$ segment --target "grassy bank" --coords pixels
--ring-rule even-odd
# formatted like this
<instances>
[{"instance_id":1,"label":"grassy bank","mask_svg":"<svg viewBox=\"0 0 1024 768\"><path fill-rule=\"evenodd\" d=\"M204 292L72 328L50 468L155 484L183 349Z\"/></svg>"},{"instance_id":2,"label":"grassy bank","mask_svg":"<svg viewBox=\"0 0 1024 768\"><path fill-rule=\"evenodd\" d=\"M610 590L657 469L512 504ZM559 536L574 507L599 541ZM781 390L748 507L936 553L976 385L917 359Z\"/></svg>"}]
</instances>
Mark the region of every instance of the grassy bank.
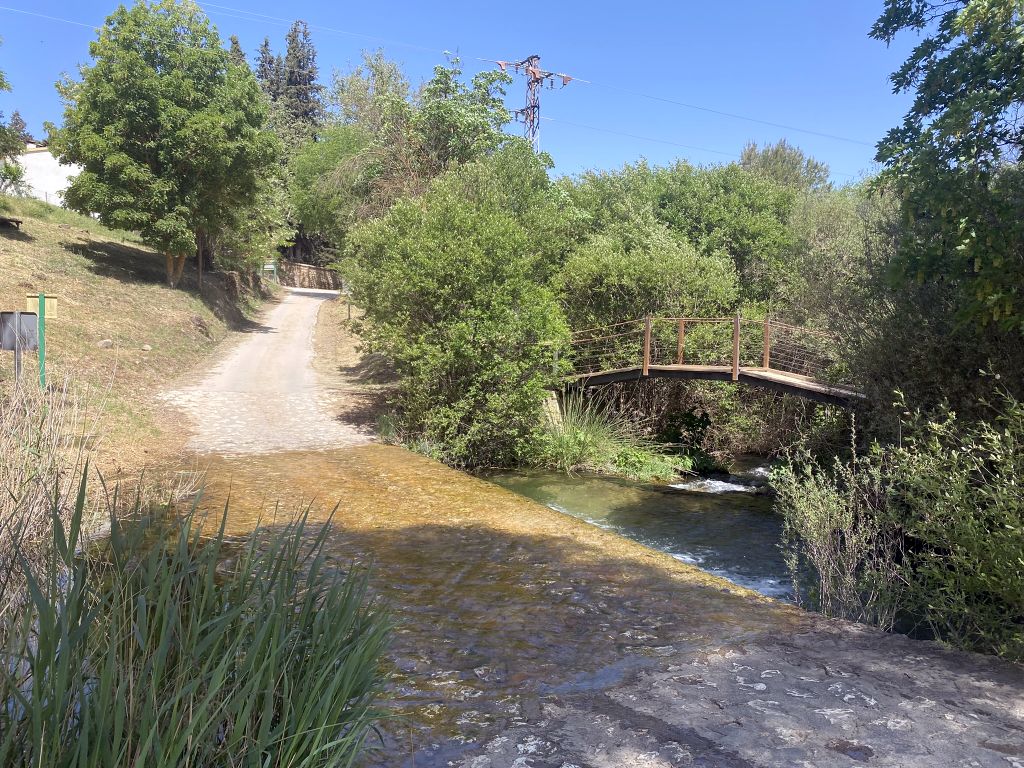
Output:
<instances>
[{"instance_id":1,"label":"grassy bank","mask_svg":"<svg viewBox=\"0 0 1024 768\"><path fill-rule=\"evenodd\" d=\"M0 197L0 213L24 220L20 229L0 227L0 310L25 309L26 294L44 292L58 297L47 327L47 365L54 381L71 374L78 385L90 389L88 400L97 422L103 422L102 433L93 436L96 466L108 472L161 464L180 451L185 435L153 405L153 396L205 360L231 327L245 322L245 315L254 309L253 299L226 290L222 276L211 276L201 296L194 282L186 282L184 289L170 290L165 284L165 260L128 233L111 231L89 218L35 200ZM13 386L13 355L0 355L0 390L9 391ZM26 376L31 380L37 376L35 354L26 357Z\"/></svg>"}]
</instances>

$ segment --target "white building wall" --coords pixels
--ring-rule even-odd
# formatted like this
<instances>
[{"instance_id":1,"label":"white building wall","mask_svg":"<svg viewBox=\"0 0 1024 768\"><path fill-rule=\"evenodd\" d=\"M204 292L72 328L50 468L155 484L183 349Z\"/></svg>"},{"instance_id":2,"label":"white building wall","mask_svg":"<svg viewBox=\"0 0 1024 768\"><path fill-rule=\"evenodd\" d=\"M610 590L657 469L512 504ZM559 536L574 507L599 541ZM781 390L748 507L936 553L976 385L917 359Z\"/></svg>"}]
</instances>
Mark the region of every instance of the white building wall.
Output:
<instances>
[{"instance_id":1,"label":"white building wall","mask_svg":"<svg viewBox=\"0 0 1024 768\"><path fill-rule=\"evenodd\" d=\"M57 205L62 204L62 193L69 183L81 170L80 166L70 165L61 165L47 148L29 150L19 157L19 162L25 169L26 192L30 196Z\"/></svg>"}]
</instances>

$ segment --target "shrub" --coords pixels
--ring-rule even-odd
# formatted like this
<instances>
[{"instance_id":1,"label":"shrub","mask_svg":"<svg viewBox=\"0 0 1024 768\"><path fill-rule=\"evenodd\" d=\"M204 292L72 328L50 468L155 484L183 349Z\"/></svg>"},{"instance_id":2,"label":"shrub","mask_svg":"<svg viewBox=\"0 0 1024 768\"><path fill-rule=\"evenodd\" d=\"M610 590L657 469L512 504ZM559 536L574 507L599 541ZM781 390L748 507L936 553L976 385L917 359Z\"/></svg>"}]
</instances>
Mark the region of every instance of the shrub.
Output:
<instances>
[{"instance_id":1,"label":"shrub","mask_svg":"<svg viewBox=\"0 0 1024 768\"><path fill-rule=\"evenodd\" d=\"M125 524L112 513L109 539L85 541L81 536L86 484L83 476L72 515L67 521L53 508L52 552L44 567L30 582L31 602L25 609L0 615L0 764L14 768L75 765L330 766L351 764L377 714L371 706L380 684L378 662L388 634L388 622L377 609L365 605L366 576L335 571L324 556L326 529L315 535L304 518L280 529L259 532L246 543L230 543L222 528L206 537L199 516L148 515L136 501ZM123 511L115 492L111 510Z\"/></svg>"},{"instance_id":2,"label":"shrub","mask_svg":"<svg viewBox=\"0 0 1024 768\"><path fill-rule=\"evenodd\" d=\"M814 567L821 595L832 594L830 611L886 625L896 609L928 628L934 636L957 647L995 653L1017 660L1024 658L1024 490L1019 482L1024 472L1024 405L1007 394L992 421L964 422L948 411L928 419L916 413L905 420L903 443L875 450L825 472L806 456L775 474L779 508L785 516L792 563L803 557Z\"/></svg>"},{"instance_id":3,"label":"shrub","mask_svg":"<svg viewBox=\"0 0 1024 768\"><path fill-rule=\"evenodd\" d=\"M817 609L826 615L874 624L888 630L892 627L904 596L899 571L900 541L886 525L884 478L879 456L854 456L848 464L836 459L830 468L823 468L808 451L797 451L787 463L772 472L772 483L776 493L776 508L782 512L784 523L782 544L798 602ZM813 580L804 590L807 573L812 574Z\"/></svg>"},{"instance_id":4,"label":"shrub","mask_svg":"<svg viewBox=\"0 0 1024 768\"><path fill-rule=\"evenodd\" d=\"M736 274L730 261L724 254L700 255L689 244L672 236L664 226L652 221L645 223L626 223L612 226L606 231L593 236L571 254L555 282L564 308L574 328L596 327L651 315L674 316L720 316L729 313L737 298Z\"/></svg>"},{"instance_id":5,"label":"shrub","mask_svg":"<svg viewBox=\"0 0 1024 768\"><path fill-rule=\"evenodd\" d=\"M489 159L465 165L441 177L421 200L400 200L385 217L364 224L351 233L349 271L356 301L366 309L361 332L372 348L391 358L400 377L399 430L430 453L455 465L513 465L527 449L538 424L546 388L555 380L554 349L564 343L567 328L546 280L549 267L548 250L556 246L559 223L544 166L529 148L515 142Z\"/></svg>"}]
</instances>

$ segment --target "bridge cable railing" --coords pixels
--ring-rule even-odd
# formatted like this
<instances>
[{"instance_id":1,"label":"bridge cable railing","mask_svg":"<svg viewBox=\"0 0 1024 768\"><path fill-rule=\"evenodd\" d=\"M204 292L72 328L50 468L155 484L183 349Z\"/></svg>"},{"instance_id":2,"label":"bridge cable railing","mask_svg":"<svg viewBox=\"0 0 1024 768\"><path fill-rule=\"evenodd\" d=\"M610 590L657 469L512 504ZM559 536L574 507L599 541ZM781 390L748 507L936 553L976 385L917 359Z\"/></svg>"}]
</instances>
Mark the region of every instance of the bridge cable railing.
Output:
<instances>
[{"instance_id":1,"label":"bridge cable railing","mask_svg":"<svg viewBox=\"0 0 1024 768\"><path fill-rule=\"evenodd\" d=\"M753 320L734 317L649 317L581 330L573 334L568 354L575 376L626 369L640 368L645 375L650 367L705 367L731 370L735 379L741 369L764 370L839 383L847 378L834 336L826 332L785 323L773 319Z\"/></svg>"}]
</instances>

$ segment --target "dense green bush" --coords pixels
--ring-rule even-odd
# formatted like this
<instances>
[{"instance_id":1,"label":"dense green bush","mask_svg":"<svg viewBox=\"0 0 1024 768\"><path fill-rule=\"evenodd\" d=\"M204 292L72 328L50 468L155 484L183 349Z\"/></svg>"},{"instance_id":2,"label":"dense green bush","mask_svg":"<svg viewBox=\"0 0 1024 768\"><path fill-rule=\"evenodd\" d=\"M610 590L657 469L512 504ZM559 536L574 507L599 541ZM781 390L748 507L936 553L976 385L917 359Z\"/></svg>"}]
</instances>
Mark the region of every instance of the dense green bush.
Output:
<instances>
[{"instance_id":1,"label":"dense green bush","mask_svg":"<svg viewBox=\"0 0 1024 768\"><path fill-rule=\"evenodd\" d=\"M795 558L806 558L817 572L820 594L835 594L834 612L872 617L867 607L890 604L880 615L890 615L896 609L928 626L935 636L959 647L997 653L1013 659L1024 659L1024 490L1019 482L1024 472L1024 405L1008 395L991 420L967 423L947 411L929 420L915 414L906 421L901 444L882 447L826 472L812 462L795 462L774 477L780 492L778 506L786 518Z\"/></svg>"},{"instance_id":2,"label":"dense green bush","mask_svg":"<svg viewBox=\"0 0 1024 768\"><path fill-rule=\"evenodd\" d=\"M366 223L351 234L348 268L356 300L367 310L362 332L371 345L392 359L401 378L400 416L402 430L428 452L457 465L506 465L515 462L529 447L539 423L545 388L554 381L554 350L566 340L565 319L547 283L553 250L557 250L561 220L543 164L524 143L514 142L489 158L462 166L438 179L421 199L399 201L385 217Z\"/></svg>"},{"instance_id":3,"label":"dense green bush","mask_svg":"<svg viewBox=\"0 0 1024 768\"><path fill-rule=\"evenodd\" d=\"M652 220L646 223L636 222L613 224L602 232L594 235L571 253L555 281L565 311L574 328L595 327L640 318L648 315L674 317L717 316L729 314L737 299L737 279L732 263L724 254L701 255L686 242L675 237L662 225Z\"/></svg>"},{"instance_id":4,"label":"dense green bush","mask_svg":"<svg viewBox=\"0 0 1024 768\"><path fill-rule=\"evenodd\" d=\"M81 533L86 486L83 478L73 514L66 523L55 509L49 562L29 580L29 604L0 615L0 764L14 768L54 766L271 766L295 768L352 764L377 716L372 704L382 682L378 664L388 636L388 619L366 603L366 577L339 571L325 559L326 525L318 534L306 520L256 533L246 542L230 542L222 529L205 530L198 516L147 515L138 503L126 511L113 494L109 539L85 539Z\"/></svg>"},{"instance_id":5,"label":"dense green bush","mask_svg":"<svg viewBox=\"0 0 1024 768\"><path fill-rule=\"evenodd\" d=\"M788 284L795 279L792 266L787 259L791 240L788 223L795 196L794 191L761 174L750 172L736 164L701 169L681 161L672 167L657 170L655 179L657 217L704 253L725 252L732 258L739 275L744 299L763 303L788 293Z\"/></svg>"}]
</instances>

